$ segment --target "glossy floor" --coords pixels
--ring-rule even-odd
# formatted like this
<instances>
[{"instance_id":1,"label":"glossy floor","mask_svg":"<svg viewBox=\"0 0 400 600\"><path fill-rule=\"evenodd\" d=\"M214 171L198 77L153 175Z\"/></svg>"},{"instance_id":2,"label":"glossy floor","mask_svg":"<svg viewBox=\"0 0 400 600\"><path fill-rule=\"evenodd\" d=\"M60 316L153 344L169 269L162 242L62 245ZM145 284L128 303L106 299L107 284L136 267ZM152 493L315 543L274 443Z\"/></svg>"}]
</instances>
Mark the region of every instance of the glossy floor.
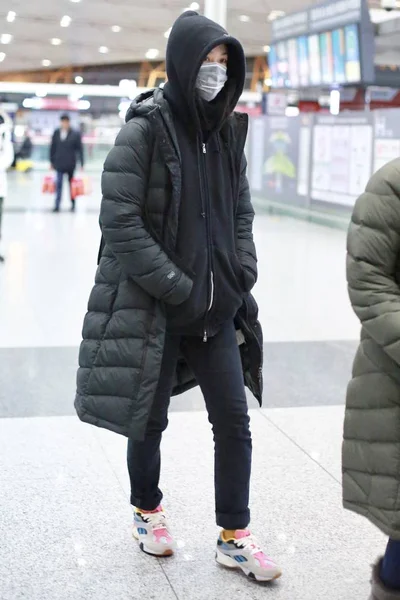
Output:
<instances>
[{"instance_id":1,"label":"glossy floor","mask_svg":"<svg viewBox=\"0 0 400 600\"><path fill-rule=\"evenodd\" d=\"M80 423L73 412L74 379L81 325L94 274L99 235L97 222L98 192L88 201L81 200L77 214L49 214L51 202L40 195L40 177L34 176L29 180L13 179L4 225L3 249L8 259L0 268L0 600L104 600L112 598L119 600L216 600L224 596L280 600L367 600L369 587L369 564L384 547L384 539L367 521L341 510L340 455L344 395L360 328L348 305L344 271L345 233L308 224L258 215L255 224L260 272L256 293L265 334L265 385L264 408L260 410L250 398L254 455L252 495L252 528L270 553L282 564L284 575L275 585L256 585L235 572L221 570L213 560L217 533L213 513L212 437L201 397L197 390L173 401L169 428L163 443L163 483L165 502L180 548L175 558L160 561L141 554L130 536L129 488L125 465L125 439Z\"/></svg>"}]
</instances>

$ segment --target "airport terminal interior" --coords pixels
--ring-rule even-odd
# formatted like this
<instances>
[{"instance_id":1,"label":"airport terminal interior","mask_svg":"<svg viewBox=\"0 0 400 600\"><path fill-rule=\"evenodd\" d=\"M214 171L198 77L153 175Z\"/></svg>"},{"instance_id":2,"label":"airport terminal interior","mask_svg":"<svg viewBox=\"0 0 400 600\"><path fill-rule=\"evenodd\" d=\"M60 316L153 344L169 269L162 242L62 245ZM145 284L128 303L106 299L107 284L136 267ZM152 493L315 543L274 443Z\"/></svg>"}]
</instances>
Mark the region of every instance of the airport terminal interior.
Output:
<instances>
[{"instance_id":1,"label":"airport terminal interior","mask_svg":"<svg viewBox=\"0 0 400 600\"><path fill-rule=\"evenodd\" d=\"M360 335L360 324L350 304L346 279L346 234L354 204L375 171L400 155L400 13L396 2L390 11L378 2L347 0L324 2L314 14L310 0L284 0L279 3L212 0L187 7L179 0L128 4L90 0L41 0L30 7L18 0L3 0L0 10L0 114L5 113L15 153L27 135L34 147L7 169L0 242L0 358L0 600L217 600L224 597L281 600L367 600L370 593L371 564L384 553L387 537L366 519L343 509L341 453L346 392ZM264 336L264 388L262 408L248 391L253 447L251 495L251 529L266 552L280 564L283 576L273 583L259 583L215 563L215 546L219 530L215 524L212 433L199 387L171 399L168 428L162 442L163 503L178 545L172 557L155 558L142 553L132 536L132 515L126 457L126 437L80 422L75 411L76 375L83 320L96 271L101 233L99 223L102 166L134 96L165 81L165 47L173 21L185 10L195 10L221 23L244 44L249 68L239 110L250 115L247 145L248 176L255 209L254 234L258 256L258 281L254 289ZM59 212L53 212L55 199L54 173L49 171L51 135L66 112L74 129L82 134L85 169L74 174L83 187L72 213L66 180ZM323 20L322 29L304 30L304 20L295 15ZM313 35L320 47L320 82L315 72ZM346 42L343 56L335 56L335 40Z\"/></svg>"}]
</instances>

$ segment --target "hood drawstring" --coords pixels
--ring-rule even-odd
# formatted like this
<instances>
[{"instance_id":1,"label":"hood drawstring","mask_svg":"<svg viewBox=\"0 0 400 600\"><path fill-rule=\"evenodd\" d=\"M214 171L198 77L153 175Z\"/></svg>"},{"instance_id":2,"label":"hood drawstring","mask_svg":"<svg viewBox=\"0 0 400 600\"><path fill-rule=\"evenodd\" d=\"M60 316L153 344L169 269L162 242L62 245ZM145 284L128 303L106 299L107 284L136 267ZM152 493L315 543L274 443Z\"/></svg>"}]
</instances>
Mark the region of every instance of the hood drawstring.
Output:
<instances>
[{"instance_id":1,"label":"hood drawstring","mask_svg":"<svg viewBox=\"0 0 400 600\"><path fill-rule=\"evenodd\" d=\"M197 137L197 160L199 176L199 181L202 181L202 164L203 158L201 155L203 152L203 147L205 147L201 134L198 134ZM205 206L204 193L201 193L201 215L204 220L206 217L206 210Z\"/></svg>"}]
</instances>

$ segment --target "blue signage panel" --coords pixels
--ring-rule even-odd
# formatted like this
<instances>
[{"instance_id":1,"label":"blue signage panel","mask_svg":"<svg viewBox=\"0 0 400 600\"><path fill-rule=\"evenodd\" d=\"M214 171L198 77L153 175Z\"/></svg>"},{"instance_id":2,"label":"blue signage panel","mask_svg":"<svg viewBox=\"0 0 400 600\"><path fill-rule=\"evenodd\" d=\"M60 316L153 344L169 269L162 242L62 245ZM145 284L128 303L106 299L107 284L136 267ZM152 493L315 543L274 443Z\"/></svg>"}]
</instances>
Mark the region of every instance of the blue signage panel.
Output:
<instances>
[{"instance_id":1,"label":"blue signage panel","mask_svg":"<svg viewBox=\"0 0 400 600\"><path fill-rule=\"evenodd\" d=\"M344 29L337 29L332 32L333 59L334 67L334 79L338 84L342 84L346 83L345 64L345 46Z\"/></svg>"}]
</instances>

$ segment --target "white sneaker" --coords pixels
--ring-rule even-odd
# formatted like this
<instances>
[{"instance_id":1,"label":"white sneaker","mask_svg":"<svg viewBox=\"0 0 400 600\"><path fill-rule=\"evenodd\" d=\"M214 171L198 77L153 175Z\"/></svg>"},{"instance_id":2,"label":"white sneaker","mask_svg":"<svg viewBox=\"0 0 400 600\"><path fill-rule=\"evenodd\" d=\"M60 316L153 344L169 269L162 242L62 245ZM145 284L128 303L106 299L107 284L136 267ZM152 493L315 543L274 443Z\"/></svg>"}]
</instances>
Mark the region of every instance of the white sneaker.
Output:
<instances>
[{"instance_id":1,"label":"white sneaker","mask_svg":"<svg viewBox=\"0 0 400 600\"><path fill-rule=\"evenodd\" d=\"M225 538L223 530L217 542L216 561L221 565L233 569L240 569L250 578L262 582L271 581L279 578L282 573L280 569L272 559L268 557L262 549L254 536L247 530L236 530L234 538Z\"/></svg>"},{"instance_id":2,"label":"white sneaker","mask_svg":"<svg viewBox=\"0 0 400 600\"><path fill-rule=\"evenodd\" d=\"M134 538L138 540L140 548L143 552L155 556L170 556L174 553L175 547L175 543L167 525L166 514L160 505L154 512L147 512L134 508L134 521L133 534Z\"/></svg>"}]
</instances>

